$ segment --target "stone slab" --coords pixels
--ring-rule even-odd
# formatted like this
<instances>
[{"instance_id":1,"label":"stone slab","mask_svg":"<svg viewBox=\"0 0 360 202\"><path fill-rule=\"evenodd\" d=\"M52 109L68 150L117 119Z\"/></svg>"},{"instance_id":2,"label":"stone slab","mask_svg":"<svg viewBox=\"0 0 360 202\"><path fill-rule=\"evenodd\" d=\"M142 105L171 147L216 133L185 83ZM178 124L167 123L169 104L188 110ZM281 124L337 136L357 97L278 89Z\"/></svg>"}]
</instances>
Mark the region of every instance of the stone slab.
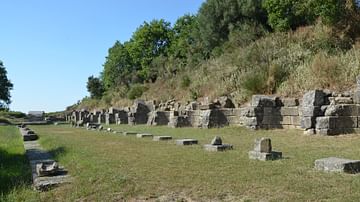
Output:
<instances>
[{"instance_id":1,"label":"stone slab","mask_svg":"<svg viewBox=\"0 0 360 202\"><path fill-rule=\"evenodd\" d=\"M142 134L137 134L136 137L139 138L151 138L154 136L152 134L146 133L140 133Z\"/></svg>"},{"instance_id":2,"label":"stone slab","mask_svg":"<svg viewBox=\"0 0 360 202\"><path fill-rule=\"evenodd\" d=\"M198 144L198 140L194 139L178 139L180 140L176 140L176 144L179 145L189 145Z\"/></svg>"},{"instance_id":3,"label":"stone slab","mask_svg":"<svg viewBox=\"0 0 360 202\"><path fill-rule=\"evenodd\" d=\"M274 160L281 159L282 157L282 152L273 151L270 153L266 153L255 151L251 151L247 154L249 154L249 158L252 159L264 161L270 160Z\"/></svg>"},{"instance_id":4,"label":"stone slab","mask_svg":"<svg viewBox=\"0 0 360 202\"><path fill-rule=\"evenodd\" d=\"M155 141L165 141L170 140L173 138L170 136L154 136L153 139Z\"/></svg>"},{"instance_id":5,"label":"stone slab","mask_svg":"<svg viewBox=\"0 0 360 202\"><path fill-rule=\"evenodd\" d=\"M326 158L315 160L315 169L328 172L342 172L354 174L360 172L360 160L352 160L334 157L328 157L330 158Z\"/></svg>"},{"instance_id":6,"label":"stone slab","mask_svg":"<svg viewBox=\"0 0 360 202\"><path fill-rule=\"evenodd\" d=\"M222 151L231 150L233 149L233 145L229 144L216 145L206 144L205 146L204 144L204 149L207 151L215 152Z\"/></svg>"},{"instance_id":7,"label":"stone slab","mask_svg":"<svg viewBox=\"0 0 360 202\"><path fill-rule=\"evenodd\" d=\"M124 134L122 135L127 136L133 136L131 135L135 136L139 133L135 132L127 131L122 133Z\"/></svg>"}]
</instances>

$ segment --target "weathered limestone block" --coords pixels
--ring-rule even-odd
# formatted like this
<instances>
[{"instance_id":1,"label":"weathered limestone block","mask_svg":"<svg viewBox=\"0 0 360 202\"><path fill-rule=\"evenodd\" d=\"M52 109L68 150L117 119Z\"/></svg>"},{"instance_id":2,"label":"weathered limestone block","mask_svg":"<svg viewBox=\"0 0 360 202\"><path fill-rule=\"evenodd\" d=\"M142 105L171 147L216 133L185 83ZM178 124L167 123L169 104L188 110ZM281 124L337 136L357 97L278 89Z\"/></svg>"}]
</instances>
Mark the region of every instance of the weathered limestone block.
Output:
<instances>
[{"instance_id":1,"label":"weathered limestone block","mask_svg":"<svg viewBox=\"0 0 360 202\"><path fill-rule=\"evenodd\" d=\"M153 138L153 135L148 133L139 133L141 134L137 134L136 137L139 138Z\"/></svg>"},{"instance_id":2,"label":"weathered limestone block","mask_svg":"<svg viewBox=\"0 0 360 202\"><path fill-rule=\"evenodd\" d=\"M58 163L54 161L43 161L43 162L36 164L36 170L37 174L39 177L46 176L51 176L55 175L60 171Z\"/></svg>"},{"instance_id":3,"label":"weathered limestone block","mask_svg":"<svg viewBox=\"0 0 360 202\"><path fill-rule=\"evenodd\" d=\"M281 107L280 110L280 114L283 116L299 116L299 108L297 107Z\"/></svg>"},{"instance_id":4,"label":"weathered limestone block","mask_svg":"<svg viewBox=\"0 0 360 202\"><path fill-rule=\"evenodd\" d=\"M215 152L222 151L231 150L233 149L233 145L229 144L215 145L209 144L205 144L204 147L205 150L208 151Z\"/></svg>"},{"instance_id":5,"label":"weathered limestone block","mask_svg":"<svg viewBox=\"0 0 360 202\"><path fill-rule=\"evenodd\" d=\"M262 122L260 122L264 125L290 125L292 124L291 120L291 116L264 116Z\"/></svg>"},{"instance_id":6,"label":"weathered limestone block","mask_svg":"<svg viewBox=\"0 0 360 202\"><path fill-rule=\"evenodd\" d=\"M360 171L360 160L352 160L334 157L328 157L330 158L326 158L315 160L315 169L323 171L332 172L343 172L352 174L359 173Z\"/></svg>"},{"instance_id":7,"label":"weathered limestone block","mask_svg":"<svg viewBox=\"0 0 360 202\"><path fill-rule=\"evenodd\" d=\"M235 110L228 108L230 109L219 109L218 111L223 114L223 115L227 117L230 116L236 116L235 112L233 111Z\"/></svg>"},{"instance_id":8,"label":"weathered limestone block","mask_svg":"<svg viewBox=\"0 0 360 202\"><path fill-rule=\"evenodd\" d=\"M191 145L198 144L198 140L194 139L178 139L180 140L176 140L176 144L179 145Z\"/></svg>"},{"instance_id":9,"label":"weathered limestone block","mask_svg":"<svg viewBox=\"0 0 360 202\"><path fill-rule=\"evenodd\" d=\"M299 100L295 98L281 98L281 102L284 107L294 107L299 106Z\"/></svg>"},{"instance_id":10,"label":"weathered limestone block","mask_svg":"<svg viewBox=\"0 0 360 202\"><path fill-rule=\"evenodd\" d=\"M165 141L170 140L173 138L170 136L154 136L153 139L153 141Z\"/></svg>"},{"instance_id":11,"label":"weathered limestone block","mask_svg":"<svg viewBox=\"0 0 360 202\"><path fill-rule=\"evenodd\" d=\"M360 104L360 90L358 87L357 91L356 89L352 97L353 98L353 102L356 104Z\"/></svg>"},{"instance_id":12,"label":"weathered limestone block","mask_svg":"<svg viewBox=\"0 0 360 202\"><path fill-rule=\"evenodd\" d=\"M272 151L272 147L270 138L258 138L260 139L256 139L255 142L254 150L249 152L249 158L251 159L255 159L264 161L269 160L275 160L281 158L282 158L282 152Z\"/></svg>"},{"instance_id":13,"label":"weathered limestone block","mask_svg":"<svg viewBox=\"0 0 360 202\"><path fill-rule=\"evenodd\" d=\"M252 98L251 106L256 107L275 107L278 99L278 97L274 96L258 95L253 95Z\"/></svg>"},{"instance_id":14,"label":"weathered limestone block","mask_svg":"<svg viewBox=\"0 0 360 202\"><path fill-rule=\"evenodd\" d=\"M325 93L323 91L319 90L311 90L313 91L308 91L308 92L304 94L302 101L302 106L320 106L324 105L325 101Z\"/></svg>"},{"instance_id":15,"label":"weathered limestone block","mask_svg":"<svg viewBox=\"0 0 360 202\"><path fill-rule=\"evenodd\" d=\"M236 115L236 116L251 117L262 116L263 114L263 108L255 107L243 107L245 108L234 109L234 111Z\"/></svg>"},{"instance_id":16,"label":"weathered limestone block","mask_svg":"<svg viewBox=\"0 0 360 202\"><path fill-rule=\"evenodd\" d=\"M219 136L215 136L212 140L210 144L213 145L222 145L222 140Z\"/></svg>"},{"instance_id":17,"label":"weathered limestone block","mask_svg":"<svg viewBox=\"0 0 360 202\"><path fill-rule=\"evenodd\" d=\"M124 134L122 135L127 136L136 136L138 133L137 132L127 131L122 133Z\"/></svg>"},{"instance_id":18,"label":"weathered limestone block","mask_svg":"<svg viewBox=\"0 0 360 202\"><path fill-rule=\"evenodd\" d=\"M316 129L331 129L336 128L336 119L338 118L334 117L317 117L316 120Z\"/></svg>"},{"instance_id":19,"label":"weathered limestone block","mask_svg":"<svg viewBox=\"0 0 360 202\"><path fill-rule=\"evenodd\" d=\"M359 116L359 111L360 107L356 105L352 104L348 105L349 104L343 104L339 105L329 105L326 110L325 112L325 116Z\"/></svg>"},{"instance_id":20,"label":"weathered limestone block","mask_svg":"<svg viewBox=\"0 0 360 202\"><path fill-rule=\"evenodd\" d=\"M336 128L357 128L358 126L358 118L356 117L352 117L348 116L350 117L337 117L335 120L335 124Z\"/></svg>"},{"instance_id":21,"label":"weathered limestone block","mask_svg":"<svg viewBox=\"0 0 360 202\"><path fill-rule=\"evenodd\" d=\"M306 130L307 129L314 128L315 126L316 117L301 117L300 120L300 124L301 128Z\"/></svg>"},{"instance_id":22,"label":"weathered limestone block","mask_svg":"<svg viewBox=\"0 0 360 202\"><path fill-rule=\"evenodd\" d=\"M300 116L291 116L291 125L298 126L302 125L301 124Z\"/></svg>"},{"instance_id":23,"label":"weathered limestone block","mask_svg":"<svg viewBox=\"0 0 360 202\"><path fill-rule=\"evenodd\" d=\"M334 100L335 104L353 104L353 98L351 97L335 97Z\"/></svg>"},{"instance_id":24,"label":"weathered limestone block","mask_svg":"<svg viewBox=\"0 0 360 202\"><path fill-rule=\"evenodd\" d=\"M256 117L243 117L242 120L243 121L245 126L250 127L255 127L259 126L259 125L258 121Z\"/></svg>"},{"instance_id":25,"label":"weathered limestone block","mask_svg":"<svg viewBox=\"0 0 360 202\"><path fill-rule=\"evenodd\" d=\"M301 111L301 115L304 117L314 117L323 115L321 113L321 107L315 106L304 106L299 110Z\"/></svg>"},{"instance_id":26,"label":"weathered limestone block","mask_svg":"<svg viewBox=\"0 0 360 202\"><path fill-rule=\"evenodd\" d=\"M255 142L254 151L261 152L270 153L272 150L271 139L269 138L259 138L261 139L256 139Z\"/></svg>"}]
</instances>

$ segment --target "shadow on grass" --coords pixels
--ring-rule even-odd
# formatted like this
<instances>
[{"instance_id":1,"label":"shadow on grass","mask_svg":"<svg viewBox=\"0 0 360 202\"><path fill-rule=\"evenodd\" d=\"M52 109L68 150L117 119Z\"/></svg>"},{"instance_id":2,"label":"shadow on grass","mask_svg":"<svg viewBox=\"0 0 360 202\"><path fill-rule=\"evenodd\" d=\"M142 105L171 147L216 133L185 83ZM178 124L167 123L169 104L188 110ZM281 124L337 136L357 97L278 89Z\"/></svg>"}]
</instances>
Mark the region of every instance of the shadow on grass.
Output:
<instances>
[{"instance_id":1,"label":"shadow on grass","mask_svg":"<svg viewBox=\"0 0 360 202\"><path fill-rule=\"evenodd\" d=\"M26 154L12 154L2 149L0 149L0 194L4 194L5 195L14 188L24 184L30 184L31 182L31 170L30 165L25 155Z\"/></svg>"},{"instance_id":2,"label":"shadow on grass","mask_svg":"<svg viewBox=\"0 0 360 202\"><path fill-rule=\"evenodd\" d=\"M14 189L20 186L25 185L32 185L32 176L30 164L25 154L12 154L0 148L0 195L6 195ZM56 160L58 156L62 155L66 152L64 147L60 147L49 151L43 151L48 153L52 155L52 159Z\"/></svg>"}]
</instances>

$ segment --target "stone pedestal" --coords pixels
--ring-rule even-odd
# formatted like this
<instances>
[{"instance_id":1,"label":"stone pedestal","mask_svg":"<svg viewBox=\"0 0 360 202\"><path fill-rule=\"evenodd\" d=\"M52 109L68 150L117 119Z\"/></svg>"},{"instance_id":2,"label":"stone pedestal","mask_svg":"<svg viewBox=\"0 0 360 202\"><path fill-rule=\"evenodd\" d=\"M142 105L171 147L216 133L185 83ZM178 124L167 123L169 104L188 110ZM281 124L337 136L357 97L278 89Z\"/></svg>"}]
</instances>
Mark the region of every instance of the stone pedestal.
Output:
<instances>
[{"instance_id":1,"label":"stone pedestal","mask_svg":"<svg viewBox=\"0 0 360 202\"><path fill-rule=\"evenodd\" d=\"M216 152L221 151L231 150L233 149L233 145L228 144L216 145L209 144L205 144L204 147L205 150L208 151L212 151Z\"/></svg>"},{"instance_id":2,"label":"stone pedestal","mask_svg":"<svg viewBox=\"0 0 360 202\"><path fill-rule=\"evenodd\" d=\"M354 174L360 172L360 160L353 160L345 159L334 157L328 157L330 158L325 158L316 160L315 163L315 169L323 171L332 172L342 172Z\"/></svg>"},{"instance_id":3,"label":"stone pedestal","mask_svg":"<svg viewBox=\"0 0 360 202\"><path fill-rule=\"evenodd\" d=\"M282 152L272 151L271 139L269 138L259 138L261 139L256 139L255 142L254 150L249 152L249 158L252 159L261 160L263 161L281 159L282 157Z\"/></svg>"},{"instance_id":4,"label":"stone pedestal","mask_svg":"<svg viewBox=\"0 0 360 202\"><path fill-rule=\"evenodd\" d=\"M198 140L194 139L179 139L181 140L176 140L176 144L179 145L189 145L198 144Z\"/></svg>"},{"instance_id":5,"label":"stone pedestal","mask_svg":"<svg viewBox=\"0 0 360 202\"><path fill-rule=\"evenodd\" d=\"M154 136L152 134L144 133L140 134L135 135L138 137L136 138L151 138Z\"/></svg>"},{"instance_id":6,"label":"stone pedestal","mask_svg":"<svg viewBox=\"0 0 360 202\"><path fill-rule=\"evenodd\" d=\"M170 136L154 136L153 139L155 141L165 141L170 140L173 138Z\"/></svg>"}]
</instances>

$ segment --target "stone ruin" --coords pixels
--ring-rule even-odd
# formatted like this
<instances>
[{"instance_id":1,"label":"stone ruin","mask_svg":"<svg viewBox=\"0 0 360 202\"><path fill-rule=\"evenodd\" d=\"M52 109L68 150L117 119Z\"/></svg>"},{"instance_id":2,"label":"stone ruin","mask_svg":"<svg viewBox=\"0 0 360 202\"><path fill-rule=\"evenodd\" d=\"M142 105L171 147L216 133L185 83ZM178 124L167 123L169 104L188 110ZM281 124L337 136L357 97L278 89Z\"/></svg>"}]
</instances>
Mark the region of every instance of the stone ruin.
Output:
<instances>
[{"instance_id":1,"label":"stone ruin","mask_svg":"<svg viewBox=\"0 0 360 202\"><path fill-rule=\"evenodd\" d=\"M360 132L360 86L354 91L341 94L325 90L314 90L306 92L302 98L283 98L271 95L253 95L250 103L246 106L236 107L230 98L226 97L221 97L211 102L206 99L204 102L189 102L185 104L172 100L160 103L153 101L136 100L131 107L116 108L112 107L106 110L94 110L90 112L85 110L74 111L67 116L67 120L74 126L82 126L87 123L108 124L125 124L134 125L138 124L157 125L166 125L173 128L184 127L207 128L222 127L231 125L242 126L253 129L303 129L306 134L334 135Z\"/></svg>"},{"instance_id":2,"label":"stone ruin","mask_svg":"<svg viewBox=\"0 0 360 202\"><path fill-rule=\"evenodd\" d=\"M254 150L250 151L249 152L249 157L250 159L263 160L261 161L274 160L281 159L282 157L282 152L273 151L272 148L271 139L269 138L260 138L255 140Z\"/></svg>"}]
</instances>

